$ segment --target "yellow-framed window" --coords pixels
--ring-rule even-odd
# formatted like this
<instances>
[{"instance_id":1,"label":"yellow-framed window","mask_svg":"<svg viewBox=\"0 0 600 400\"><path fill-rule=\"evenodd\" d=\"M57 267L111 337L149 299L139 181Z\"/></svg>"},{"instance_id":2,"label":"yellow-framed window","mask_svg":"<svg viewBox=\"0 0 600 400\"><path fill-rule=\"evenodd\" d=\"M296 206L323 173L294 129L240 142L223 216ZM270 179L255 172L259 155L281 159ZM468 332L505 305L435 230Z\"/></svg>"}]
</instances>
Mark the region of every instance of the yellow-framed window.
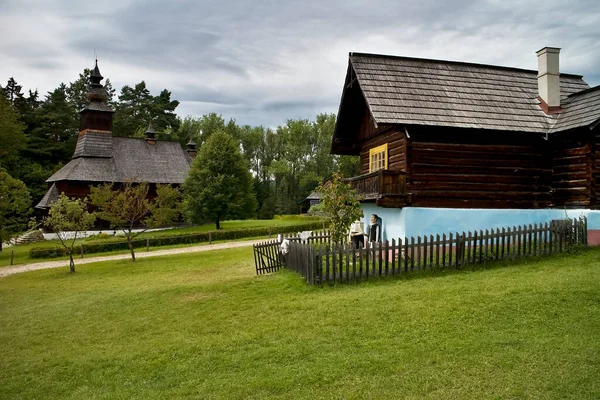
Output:
<instances>
[{"instance_id":1,"label":"yellow-framed window","mask_svg":"<svg viewBox=\"0 0 600 400\"><path fill-rule=\"evenodd\" d=\"M388 144L386 144L373 148L369 150L369 172L373 172L382 169L388 169Z\"/></svg>"}]
</instances>

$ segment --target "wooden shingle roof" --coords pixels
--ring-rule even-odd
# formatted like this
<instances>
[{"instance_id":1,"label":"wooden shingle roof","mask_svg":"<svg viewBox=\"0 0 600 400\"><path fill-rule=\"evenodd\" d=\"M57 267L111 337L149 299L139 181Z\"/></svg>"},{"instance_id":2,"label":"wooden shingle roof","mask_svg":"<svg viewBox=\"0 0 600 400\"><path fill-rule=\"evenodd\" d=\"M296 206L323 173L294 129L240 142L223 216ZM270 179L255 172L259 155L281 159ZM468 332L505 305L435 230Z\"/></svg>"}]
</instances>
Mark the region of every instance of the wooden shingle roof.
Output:
<instances>
[{"instance_id":1,"label":"wooden shingle roof","mask_svg":"<svg viewBox=\"0 0 600 400\"><path fill-rule=\"evenodd\" d=\"M554 126L552 127L551 132L557 132L584 126L592 126L596 124L600 121L600 86L599 86L574 94L568 97L562 105L564 110L558 117Z\"/></svg>"},{"instance_id":2,"label":"wooden shingle roof","mask_svg":"<svg viewBox=\"0 0 600 400\"><path fill-rule=\"evenodd\" d=\"M49 189L41 200L35 207L35 208L40 209L46 209L50 208L50 206L58 200L59 194L58 189L54 183L53 183Z\"/></svg>"},{"instance_id":3,"label":"wooden shingle roof","mask_svg":"<svg viewBox=\"0 0 600 400\"><path fill-rule=\"evenodd\" d=\"M590 88L580 75L560 74L561 102L566 113L573 116L568 124L560 122L557 115L546 115L539 105L537 71L469 63L356 53L350 53L348 70L338 118L351 118L357 107L350 102L364 101L374 123L453 127L543 133L583 124L585 120L579 119L580 112L569 112L568 107L580 106L587 101L586 106L591 102L598 106L600 101L591 95L584 100L575 101L573 95ZM335 137L356 137L356 132L339 132L357 129L356 123L341 121L336 126ZM358 86L363 100L349 92Z\"/></svg>"},{"instance_id":4,"label":"wooden shingle roof","mask_svg":"<svg viewBox=\"0 0 600 400\"><path fill-rule=\"evenodd\" d=\"M110 182L122 182L127 181L157 183L171 183L182 184L186 176L191 159L181 147L178 142L158 141L154 144L148 144L145 139L134 138L112 137L110 132L88 131L79 137L75 152L71 161L47 180L47 182L65 181Z\"/></svg>"}]
</instances>

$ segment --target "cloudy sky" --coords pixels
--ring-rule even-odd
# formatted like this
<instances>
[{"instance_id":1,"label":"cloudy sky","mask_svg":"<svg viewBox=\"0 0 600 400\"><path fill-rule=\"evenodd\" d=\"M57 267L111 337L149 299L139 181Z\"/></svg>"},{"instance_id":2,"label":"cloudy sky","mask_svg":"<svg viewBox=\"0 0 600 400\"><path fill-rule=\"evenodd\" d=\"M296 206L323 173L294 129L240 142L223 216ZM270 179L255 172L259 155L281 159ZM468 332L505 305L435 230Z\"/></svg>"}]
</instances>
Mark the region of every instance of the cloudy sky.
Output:
<instances>
[{"instance_id":1,"label":"cloudy sky","mask_svg":"<svg viewBox=\"0 0 600 400\"><path fill-rule=\"evenodd\" d=\"M551 0L539 1L515 0L427 0L413 1L391 0L309 0L297 1L275 0L206 0L188 1L122 0L98 1L64 0L0 0L0 83L12 76L27 89L38 89L43 93L76 78L83 69L93 67L95 48L102 74L110 79L116 89L145 80L153 95L166 88L172 92L172 98L182 101L176 112L182 117L217 112L242 124L276 127L290 118L313 118L320 112L337 112L349 52L364 52L484 63L532 69L537 69L535 51L545 46L561 47L561 72L581 74L592 87L600 84L600 0Z\"/></svg>"}]
</instances>

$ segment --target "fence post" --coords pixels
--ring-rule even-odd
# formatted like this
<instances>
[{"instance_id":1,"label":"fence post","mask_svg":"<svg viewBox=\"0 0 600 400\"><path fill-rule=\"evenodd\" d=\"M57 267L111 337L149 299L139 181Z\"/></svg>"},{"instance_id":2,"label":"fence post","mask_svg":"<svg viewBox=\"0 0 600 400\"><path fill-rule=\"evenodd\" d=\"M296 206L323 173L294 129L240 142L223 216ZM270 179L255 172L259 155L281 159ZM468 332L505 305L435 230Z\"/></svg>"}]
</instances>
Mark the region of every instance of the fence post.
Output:
<instances>
[{"instance_id":1,"label":"fence post","mask_svg":"<svg viewBox=\"0 0 600 400\"><path fill-rule=\"evenodd\" d=\"M146 251L149 251L149 238L147 238L146 241Z\"/></svg>"},{"instance_id":2,"label":"fence post","mask_svg":"<svg viewBox=\"0 0 600 400\"><path fill-rule=\"evenodd\" d=\"M462 234L457 234L457 239L456 260L456 265L457 267L461 267L463 266L465 251L465 232L462 232Z\"/></svg>"},{"instance_id":3,"label":"fence post","mask_svg":"<svg viewBox=\"0 0 600 400\"><path fill-rule=\"evenodd\" d=\"M212 242L212 232L209 232L209 244L213 243Z\"/></svg>"},{"instance_id":4,"label":"fence post","mask_svg":"<svg viewBox=\"0 0 600 400\"><path fill-rule=\"evenodd\" d=\"M11 266L14 265L14 250L11 250L11 255L10 264Z\"/></svg>"},{"instance_id":5,"label":"fence post","mask_svg":"<svg viewBox=\"0 0 600 400\"><path fill-rule=\"evenodd\" d=\"M84 254L84 247L82 243L80 246L80 257L83 258Z\"/></svg>"},{"instance_id":6,"label":"fence post","mask_svg":"<svg viewBox=\"0 0 600 400\"><path fill-rule=\"evenodd\" d=\"M269 238L273 237L272 236L272 228L273 227L269 226Z\"/></svg>"}]
</instances>

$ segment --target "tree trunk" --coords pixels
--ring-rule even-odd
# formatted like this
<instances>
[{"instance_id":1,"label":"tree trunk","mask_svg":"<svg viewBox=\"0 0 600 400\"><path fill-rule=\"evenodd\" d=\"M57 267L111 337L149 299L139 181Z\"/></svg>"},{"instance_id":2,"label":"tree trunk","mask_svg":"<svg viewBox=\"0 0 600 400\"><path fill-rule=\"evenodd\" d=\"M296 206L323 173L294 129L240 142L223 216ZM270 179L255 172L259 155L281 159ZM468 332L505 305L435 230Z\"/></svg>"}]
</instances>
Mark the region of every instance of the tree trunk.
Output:
<instances>
[{"instance_id":1,"label":"tree trunk","mask_svg":"<svg viewBox=\"0 0 600 400\"><path fill-rule=\"evenodd\" d=\"M0 252L2 252L3 248L3 239L4 238L0 237Z\"/></svg>"},{"instance_id":2,"label":"tree trunk","mask_svg":"<svg viewBox=\"0 0 600 400\"><path fill-rule=\"evenodd\" d=\"M136 261L135 254L132 242L128 238L128 246L131 254L132 260L133 261L135 262Z\"/></svg>"},{"instance_id":3,"label":"tree trunk","mask_svg":"<svg viewBox=\"0 0 600 400\"><path fill-rule=\"evenodd\" d=\"M73 257L72 252L73 251L69 251L69 256L70 262L69 267L70 265L70 271L71 273L75 273L75 266Z\"/></svg>"}]
</instances>

